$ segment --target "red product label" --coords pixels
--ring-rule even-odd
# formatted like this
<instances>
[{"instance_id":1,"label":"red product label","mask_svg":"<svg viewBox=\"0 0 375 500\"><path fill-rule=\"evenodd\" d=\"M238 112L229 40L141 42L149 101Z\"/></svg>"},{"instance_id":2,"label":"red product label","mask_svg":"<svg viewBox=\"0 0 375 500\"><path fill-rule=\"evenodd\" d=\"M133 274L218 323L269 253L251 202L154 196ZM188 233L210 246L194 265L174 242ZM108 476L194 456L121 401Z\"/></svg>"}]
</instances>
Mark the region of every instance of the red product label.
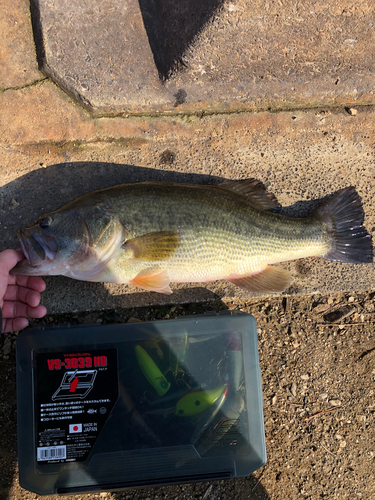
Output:
<instances>
[{"instance_id":1,"label":"red product label","mask_svg":"<svg viewBox=\"0 0 375 500\"><path fill-rule=\"evenodd\" d=\"M97 367L106 367L108 364L108 358L104 355L100 356L89 356L81 357L83 356L75 357L65 357L64 361L58 358L54 359L47 359L48 370L60 370L64 367L66 370L75 369L91 368L92 366Z\"/></svg>"}]
</instances>

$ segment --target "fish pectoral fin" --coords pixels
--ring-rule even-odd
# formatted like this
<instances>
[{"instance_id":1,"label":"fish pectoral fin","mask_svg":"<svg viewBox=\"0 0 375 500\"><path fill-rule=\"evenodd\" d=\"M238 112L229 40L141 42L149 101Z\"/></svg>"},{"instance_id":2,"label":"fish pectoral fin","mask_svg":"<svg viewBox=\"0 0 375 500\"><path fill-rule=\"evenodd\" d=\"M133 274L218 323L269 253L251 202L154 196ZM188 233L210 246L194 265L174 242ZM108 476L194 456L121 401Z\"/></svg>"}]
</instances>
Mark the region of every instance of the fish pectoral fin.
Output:
<instances>
[{"instance_id":1,"label":"fish pectoral fin","mask_svg":"<svg viewBox=\"0 0 375 500\"><path fill-rule=\"evenodd\" d=\"M142 260L155 261L165 260L171 257L177 248L179 241L179 236L177 232L173 231L160 231L146 234L126 241L123 245L124 249L131 250L133 253L133 258Z\"/></svg>"},{"instance_id":2,"label":"fish pectoral fin","mask_svg":"<svg viewBox=\"0 0 375 500\"><path fill-rule=\"evenodd\" d=\"M230 180L225 181L219 184L218 187L233 191L244 196L253 207L260 210L271 210L280 207L280 205L275 197L272 193L268 193L266 188L262 182L256 179L251 178L247 179L234 181Z\"/></svg>"},{"instance_id":3,"label":"fish pectoral fin","mask_svg":"<svg viewBox=\"0 0 375 500\"><path fill-rule=\"evenodd\" d=\"M170 281L167 273L165 270L161 270L145 269L138 274L134 279L129 282L138 287L148 291L154 291L159 293L168 294L168 295L173 293L169 286Z\"/></svg>"},{"instance_id":4,"label":"fish pectoral fin","mask_svg":"<svg viewBox=\"0 0 375 500\"><path fill-rule=\"evenodd\" d=\"M282 292L290 285L290 273L284 269L268 266L264 270L254 274L240 278L226 280L240 287L250 291L259 293L270 292Z\"/></svg>"}]
</instances>

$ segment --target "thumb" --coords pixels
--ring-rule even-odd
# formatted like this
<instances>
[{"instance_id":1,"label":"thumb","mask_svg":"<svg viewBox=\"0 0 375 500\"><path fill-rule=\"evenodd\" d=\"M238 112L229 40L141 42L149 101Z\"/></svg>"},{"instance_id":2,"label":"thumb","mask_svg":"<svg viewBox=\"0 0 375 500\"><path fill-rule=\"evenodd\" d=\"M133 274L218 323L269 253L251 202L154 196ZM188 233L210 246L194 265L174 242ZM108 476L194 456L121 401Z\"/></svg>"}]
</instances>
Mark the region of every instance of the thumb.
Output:
<instances>
[{"instance_id":1,"label":"thumb","mask_svg":"<svg viewBox=\"0 0 375 500\"><path fill-rule=\"evenodd\" d=\"M8 249L0 253L0 274L7 276L9 272L17 263L25 258L23 253L21 249L14 250Z\"/></svg>"}]
</instances>

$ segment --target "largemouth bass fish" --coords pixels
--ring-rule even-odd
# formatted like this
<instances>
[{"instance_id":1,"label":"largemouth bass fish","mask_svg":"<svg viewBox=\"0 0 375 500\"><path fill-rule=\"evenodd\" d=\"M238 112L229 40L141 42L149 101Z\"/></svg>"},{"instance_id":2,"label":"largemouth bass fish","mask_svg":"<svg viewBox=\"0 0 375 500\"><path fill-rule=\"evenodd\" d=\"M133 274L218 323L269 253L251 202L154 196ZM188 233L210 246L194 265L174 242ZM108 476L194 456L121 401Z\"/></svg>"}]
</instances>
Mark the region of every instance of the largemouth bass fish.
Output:
<instances>
[{"instance_id":1,"label":"largemouth bass fish","mask_svg":"<svg viewBox=\"0 0 375 500\"><path fill-rule=\"evenodd\" d=\"M280 215L272 211L278 204L274 196L268 193L260 181L253 179L239 181L226 181L216 186L150 182L119 185L85 194L57 210L38 219L34 225L18 230L18 237L26 258L12 270L12 274L35 275L62 275L81 280L99 282L130 283L146 290L169 294L171 282L207 282L215 280L226 280L253 292L282 292L290 283L290 273L271 264L312 256L320 256L329 260L353 263L370 263L374 260L371 238L363 226L364 214L360 198L352 186L339 191L307 218L293 218Z\"/></svg>"}]
</instances>

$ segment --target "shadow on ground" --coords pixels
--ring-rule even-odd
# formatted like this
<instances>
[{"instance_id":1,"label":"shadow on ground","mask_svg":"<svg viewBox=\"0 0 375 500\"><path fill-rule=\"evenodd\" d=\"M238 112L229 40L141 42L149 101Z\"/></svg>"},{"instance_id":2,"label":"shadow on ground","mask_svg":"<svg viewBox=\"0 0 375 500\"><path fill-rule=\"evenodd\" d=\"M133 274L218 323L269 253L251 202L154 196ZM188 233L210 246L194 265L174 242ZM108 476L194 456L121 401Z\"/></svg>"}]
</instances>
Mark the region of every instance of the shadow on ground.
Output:
<instances>
[{"instance_id":1,"label":"shadow on ground","mask_svg":"<svg viewBox=\"0 0 375 500\"><path fill-rule=\"evenodd\" d=\"M40 216L58 208L79 196L90 191L118 184L147 181L164 181L199 184L220 183L224 178L206 175L183 173L151 168L145 168L132 165L98 162L67 162L40 168L21 176L3 187L1 191L0 220L5 221L0 227L0 249L19 246L16 236L17 229L32 223ZM97 309L106 309L118 307L130 307L149 306L155 303L155 292L141 293L130 285L122 285L110 286L99 283L81 282L58 276L46 279L49 293L44 295L43 302L51 314L80 311L85 310L85 306L95 301ZM212 300L218 298L213 292L202 286L174 285L174 294L170 296L162 296L158 293L157 302L165 304ZM306 216L321 200L299 202L292 206L281 210L284 215Z\"/></svg>"},{"instance_id":2,"label":"shadow on ground","mask_svg":"<svg viewBox=\"0 0 375 500\"><path fill-rule=\"evenodd\" d=\"M223 0L187 0L183 1L169 0L139 0L139 4L150 45L159 74L160 78L163 80L167 79L174 71L183 69L188 63L184 58L185 52L207 23L223 4Z\"/></svg>"},{"instance_id":3,"label":"shadow on ground","mask_svg":"<svg viewBox=\"0 0 375 500\"><path fill-rule=\"evenodd\" d=\"M261 483L255 476L252 475L246 478L241 478L224 481L214 481L206 483L201 483L170 486L159 488L149 488L145 490L143 496L141 490L130 490L122 492L117 492L112 495L113 500L123 500L127 499L138 500L154 499L157 498L161 499L165 498L170 499L201 499L208 500L212 499L219 500L270 500L270 496Z\"/></svg>"}]
</instances>

